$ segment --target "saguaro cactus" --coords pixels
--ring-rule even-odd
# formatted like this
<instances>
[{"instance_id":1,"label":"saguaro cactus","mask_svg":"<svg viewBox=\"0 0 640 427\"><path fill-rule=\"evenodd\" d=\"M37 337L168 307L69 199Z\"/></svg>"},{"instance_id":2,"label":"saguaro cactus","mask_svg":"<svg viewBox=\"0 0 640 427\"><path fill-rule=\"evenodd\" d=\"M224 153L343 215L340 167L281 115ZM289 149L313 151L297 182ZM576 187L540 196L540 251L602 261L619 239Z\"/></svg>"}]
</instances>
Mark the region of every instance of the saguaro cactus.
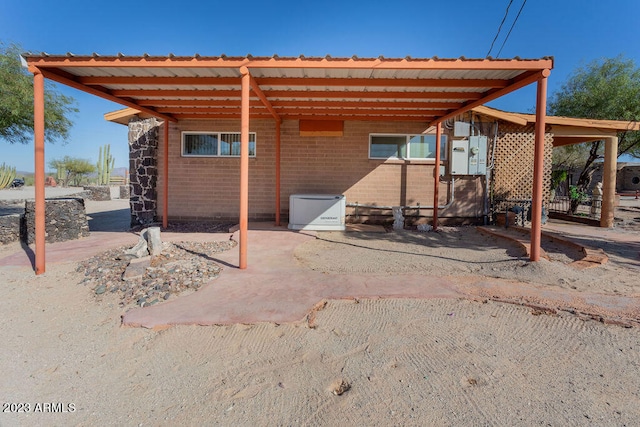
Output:
<instances>
[{"instance_id":1,"label":"saguaro cactus","mask_svg":"<svg viewBox=\"0 0 640 427\"><path fill-rule=\"evenodd\" d=\"M98 181L98 185L107 185L110 183L111 173L113 171L115 160L110 154L110 144L106 144L105 146L101 146L99 152L99 159L97 163Z\"/></svg>"},{"instance_id":2,"label":"saguaro cactus","mask_svg":"<svg viewBox=\"0 0 640 427\"><path fill-rule=\"evenodd\" d=\"M16 175L16 168L8 166L3 163L0 167L0 189L8 187L13 181Z\"/></svg>"}]
</instances>

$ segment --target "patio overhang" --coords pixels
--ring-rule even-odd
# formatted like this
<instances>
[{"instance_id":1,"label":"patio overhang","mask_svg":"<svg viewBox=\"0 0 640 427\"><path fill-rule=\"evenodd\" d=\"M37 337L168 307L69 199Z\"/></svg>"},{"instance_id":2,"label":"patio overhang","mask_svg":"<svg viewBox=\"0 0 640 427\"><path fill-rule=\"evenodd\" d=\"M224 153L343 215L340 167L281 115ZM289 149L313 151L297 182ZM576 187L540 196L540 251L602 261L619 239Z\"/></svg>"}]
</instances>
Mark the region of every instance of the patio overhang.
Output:
<instances>
[{"instance_id":1,"label":"patio overhang","mask_svg":"<svg viewBox=\"0 0 640 427\"><path fill-rule=\"evenodd\" d=\"M553 148L595 141L604 141L603 193L602 198L602 208L600 226L608 228L613 227L614 221L616 177L618 150L618 134L622 132L635 131L640 131L640 122L636 121L603 120L565 117L557 116L547 116L546 121L550 127L550 131L553 135ZM536 116L529 114L506 112L484 106L481 106L473 109L477 113L492 117L523 126L536 123Z\"/></svg>"},{"instance_id":2,"label":"patio overhang","mask_svg":"<svg viewBox=\"0 0 640 427\"><path fill-rule=\"evenodd\" d=\"M602 120L555 116L547 116L546 122L554 136L553 141L553 146L557 147L601 140L617 136L619 132L636 131L640 131L640 121ZM502 111L497 109L484 106L480 106L472 109L476 113L519 125L523 126L535 124L535 115L520 113Z\"/></svg>"},{"instance_id":3,"label":"patio overhang","mask_svg":"<svg viewBox=\"0 0 640 427\"><path fill-rule=\"evenodd\" d=\"M538 82L537 106L538 118L536 125L544 129L546 81L553 64L553 58L531 59L491 59L389 58L277 57L205 57L197 55L191 57L163 56L92 56L24 54L25 59L37 82L46 78L123 105L165 121L165 151L168 147L166 123L189 119L241 119L240 252L240 268L246 268L246 228L248 187L244 185L248 172L248 126L251 119L274 119L278 131L282 120L405 121L424 123L425 129L532 83ZM36 211L36 274L44 273L44 170L40 178L36 175L36 187L43 206ZM36 109L34 120L37 124L44 112L40 86L36 83ZM35 153L44 152L44 131L36 127L35 138ZM532 248L539 245L539 225L532 230ZM537 180L541 183L541 158L536 160ZM542 203L541 192L534 190L534 205ZM276 161L276 188L279 181L279 155ZM36 154L36 174L43 167ZM280 136L277 130L275 150L278 154ZM532 260L537 261L540 253L532 249ZM164 202L168 198L165 175ZM536 139L536 146L543 147L542 140ZM277 187L275 194L279 205L279 191ZM165 174L168 170L166 162L163 166ZM437 210L433 222L437 226Z\"/></svg>"}]
</instances>

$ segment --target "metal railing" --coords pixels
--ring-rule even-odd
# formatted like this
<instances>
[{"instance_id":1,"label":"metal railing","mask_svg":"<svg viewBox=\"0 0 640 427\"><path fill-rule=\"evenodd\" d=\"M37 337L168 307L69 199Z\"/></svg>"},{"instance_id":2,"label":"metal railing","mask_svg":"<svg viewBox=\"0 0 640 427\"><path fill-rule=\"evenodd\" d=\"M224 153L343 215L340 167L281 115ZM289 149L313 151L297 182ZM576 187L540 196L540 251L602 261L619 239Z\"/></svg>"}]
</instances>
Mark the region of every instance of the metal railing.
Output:
<instances>
[{"instance_id":1,"label":"metal railing","mask_svg":"<svg viewBox=\"0 0 640 427\"><path fill-rule=\"evenodd\" d=\"M549 203L549 211L568 215L598 219L600 218L602 203L602 196L589 196L578 203L575 212L572 212L572 199L568 196L556 196Z\"/></svg>"}]
</instances>

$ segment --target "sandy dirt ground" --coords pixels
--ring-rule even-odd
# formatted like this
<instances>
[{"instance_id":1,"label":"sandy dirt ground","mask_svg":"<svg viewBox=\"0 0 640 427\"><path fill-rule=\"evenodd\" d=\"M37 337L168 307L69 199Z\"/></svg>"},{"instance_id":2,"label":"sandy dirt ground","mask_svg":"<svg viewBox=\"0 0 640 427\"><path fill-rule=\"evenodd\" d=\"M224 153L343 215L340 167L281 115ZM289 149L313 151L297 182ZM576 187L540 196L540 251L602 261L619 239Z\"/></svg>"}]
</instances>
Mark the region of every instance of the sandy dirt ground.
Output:
<instances>
[{"instance_id":1,"label":"sandy dirt ground","mask_svg":"<svg viewBox=\"0 0 640 427\"><path fill-rule=\"evenodd\" d=\"M121 310L115 296L105 295L98 301L90 289L79 285L83 275L75 271L75 262L49 265L46 275L35 277L29 268L1 267L0 333L3 338L0 350L0 425L417 425L640 425L640 328L609 325L561 312L551 315L526 307L485 300L443 299L332 300L318 310L312 328L307 322L204 327L178 326L158 331L120 326ZM464 228L434 234L390 233L373 236L360 233L320 233L318 239L301 245L296 252L297 261L311 270L324 271L334 277L342 272L386 273L391 281L406 271L466 278L474 276L509 278L552 288L631 296L639 296L638 265L622 255L599 268L576 272L562 263L568 259L530 265L515 246ZM101 213L104 208L87 204L88 209Z\"/></svg>"}]
</instances>

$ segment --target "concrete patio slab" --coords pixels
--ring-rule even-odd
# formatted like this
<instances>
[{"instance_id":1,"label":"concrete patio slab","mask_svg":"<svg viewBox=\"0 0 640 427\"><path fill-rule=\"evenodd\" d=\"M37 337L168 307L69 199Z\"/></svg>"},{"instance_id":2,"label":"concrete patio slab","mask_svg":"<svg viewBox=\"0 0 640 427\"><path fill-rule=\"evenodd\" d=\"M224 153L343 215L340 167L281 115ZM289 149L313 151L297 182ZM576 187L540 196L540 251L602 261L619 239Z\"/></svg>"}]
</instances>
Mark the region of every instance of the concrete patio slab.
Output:
<instances>
[{"instance_id":1,"label":"concrete patio slab","mask_svg":"<svg viewBox=\"0 0 640 427\"><path fill-rule=\"evenodd\" d=\"M490 299L535 307L546 307L550 310L564 310L615 323L639 325L640 315L640 295L631 297L596 294L474 275L441 277L421 274L327 274L304 267L296 260L294 252L296 247L320 236L322 232L293 231L267 223L251 223L249 232L248 269L238 270L238 248L215 254L215 260L224 268L219 277L192 294L149 307L131 309L122 316L123 325L159 328L175 325L206 325L265 322L279 323L304 321L320 301L331 299L418 298L441 298ZM109 249L121 246L134 246L138 239L138 234L118 230L109 232L92 231L91 236L82 239L46 245L46 259L48 264L80 261ZM571 233L562 228L553 228L561 233L579 236L586 240L608 239L609 244L637 248L637 237L600 229L595 230L583 226L578 229L571 228ZM13 252L4 251L0 259L0 269L31 267L33 262L33 248L16 246ZM238 234L162 232L163 241L186 241L201 242L238 238ZM588 234L599 233L597 238Z\"/></svg>"},{"instance_id":2,"label":"concrete patio slab","mask_svg":"<svg viewBox=\"0 0 640 427\"><path fill-rule=\"evenodd\" d=\"M295 260L294 249L314 237L315 232L297 232L275 227L273 229L249 230L249 267L245 270L237 270L238 248L219 254L217 261L226 266L219 277L195 293L158 305L132 309L123 315L123 325L157 328L180 324L209 325L267 322L280 323L304 321L319 301L331 299L411 298L484 298L537 307L548 307L551 311L559 309L609 320L613 323L630 324L640 319L640 299L635 298L600 295L477 276L454 276L440 277L417 274L388 275L382 274L330 274L308 270Z\"/></svg>"},{"instance_id":3,"label":"concrete patio slab","mask_svg":"<svg viewBox=\"0 0 640 427\"><path fill-rule=\"evenodd\" d=\"M123 324L133 326L155 327L170 324L194 324L203 325L266 322L282 323L301 321L316 303L324 299L402 297L412 298L417 297L427 298L460 296L452 287L453 283L446 279L416 275L395 276L327 274L307 270L297 263L293 253L297 246L315 237L313 232L293 232L280 227L271 230L249 230L249 268L245 270L226 267L218 278L197 292L163 304L130 310L123 317ZM222 265L237 265L237 248L217 255Z\"/></svg>"}]
</instances>

